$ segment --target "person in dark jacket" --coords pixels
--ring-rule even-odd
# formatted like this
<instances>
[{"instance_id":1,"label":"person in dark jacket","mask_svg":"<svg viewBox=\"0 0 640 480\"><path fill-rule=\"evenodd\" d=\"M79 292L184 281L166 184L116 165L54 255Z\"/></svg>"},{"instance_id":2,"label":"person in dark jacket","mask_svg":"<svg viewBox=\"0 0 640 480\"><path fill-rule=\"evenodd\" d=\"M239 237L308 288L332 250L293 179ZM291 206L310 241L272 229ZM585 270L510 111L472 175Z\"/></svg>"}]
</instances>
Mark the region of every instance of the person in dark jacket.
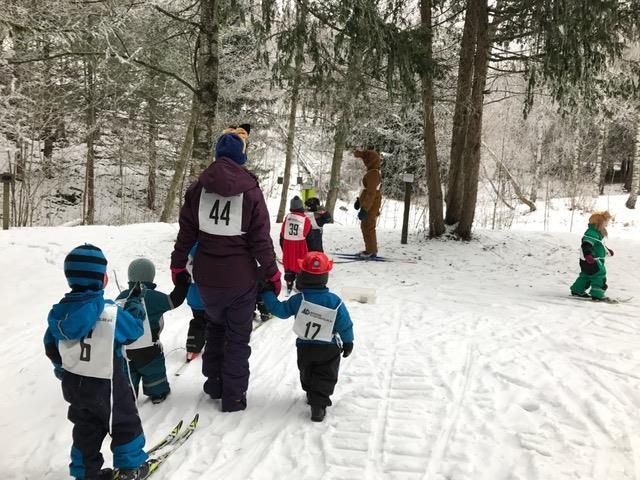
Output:
<instances>
[{"instance_id":1,"label":"person in dark jacket","mask_svg":"<svg viewBox=\"0 0 640 480\"><path fill-rule=\"evenodd\" d=\"M170 386L167 378L165 360L160 335L164 325L163 315L168 311L175 309L184 302L190 283L190 275L182 271L177 277L177 284L169 295L156 290L155 277L155 266L149 259L139 258L132 261L128 268L128 274L129 288L122 291L116 300L123 300L129 297L131 291L136 285L140 285L141 290L140 299L142 300L145 313L145 334L133 344L127 346L126 349L132 383L137 394L141 381L144 395L151 398L152 403L157 404L163 402L170 393Z\"/></svg>"},{"instance_id":2,"label":"person in dark jacket","mask_svg":"<svg viewBox=\"0 0 640 480\"><path fill-rule=\"evenodd\" d=\"M110 433L114 467L119 468L121 480L143 478L148 471L147 456L144 450L145 440L123 354L123 346L133 342L143 335L143 323L144 313L137 290L127 299L122 308L103 297L107 280L107 261L100 248L87 244L75 248L64 259L64 272L71 290L61 301L53 306L48 315L48 327L44 336L45 353L54 365L54 374L61 380L64 399L69 403L68 418L73 424L70 473L75 479L104 480L113 479L113 469L102 468L104 460L100 451L105 436Z\"/></svg>"},{"instance_id":3,"label":"person in dark jacket","mask_svg":"<svg viewBox=\"0 0 640 480\"><path fill-rule=\"evenodd\" d=\"M273 287L266 282L261 293L264 301L271 313L280 318L296 317L293 329L298 336L296 341L298 365L301 385L307 396L307 401L311 408L311 420L319 422L325 418L326 407L332 405L330 398L337 382L341 351L344 358L348 357L352 352L354 339L352 322L347 309L340 298L327 288L328 274L334 263L322 252L310 252L299 261L301 269L296 281L296 287L300 292L284 302L279 301L273 291Z\"/></svg>"},{"instance_id":4,"label":"person in dark jacket","mask_svg":"<svg viewBox=\"0 0 640 480\"><path fill-rule=\"evenodd\" d=\"M203 373L207 379L203 390L214 399L221 399L221 411L230 412L246 409L246 394L249 377L250 336L257 293L257 281L259 273L280 287L280 275L270 234L270 218L264 198L256 177L243 166L247 160L246 151L246 131L242 128L226 130L217 142L215 154L216 159L187 190L179 219L179 232L171 259L172 277L186 270L188 253L197 241L199 245L194 258L193 272L207 315L206 343L203 358Z\"/></svg>"},{"instance_id":5,"label":"person in dark jacket","mask_svg":"<svg viewBox=\"0 0 640 480\"><path fill-rule=\"evenodd\" d=\"M312 197L305 200L306 214L310 218L311 226L311 230L306 238L308 251L314 251L323 252L323 227L332 221L331 215L326 211L321 208L319 199L316 197Z\"/></svg>"}]
</instances>

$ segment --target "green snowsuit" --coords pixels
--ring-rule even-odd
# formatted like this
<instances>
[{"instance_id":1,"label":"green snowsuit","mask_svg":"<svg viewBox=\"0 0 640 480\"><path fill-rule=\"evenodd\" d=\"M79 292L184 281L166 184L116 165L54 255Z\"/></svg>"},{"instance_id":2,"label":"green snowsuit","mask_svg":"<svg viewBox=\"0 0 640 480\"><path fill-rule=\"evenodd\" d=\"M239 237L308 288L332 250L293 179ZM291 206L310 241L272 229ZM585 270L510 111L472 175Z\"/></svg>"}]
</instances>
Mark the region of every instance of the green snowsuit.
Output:
<instances>
[{"instance_id":1,"label":"green snowsuit","mask_svg":"<svg viewBox=\"0 0 640 480\"><path fill-rule=\"evenodd\" d=\"M590 295L595 298L603 298L607 289L606 276L605 258L608 254L608 250L603 242L603 238L596 228L594 224L590 224L582 239L582 256L579 263L582 272L570 288L571 292L575 294L582 294L591 286ZM583 259L588 255L592 255L596 263L590 264Z\"/></svg>"}]
</instances>

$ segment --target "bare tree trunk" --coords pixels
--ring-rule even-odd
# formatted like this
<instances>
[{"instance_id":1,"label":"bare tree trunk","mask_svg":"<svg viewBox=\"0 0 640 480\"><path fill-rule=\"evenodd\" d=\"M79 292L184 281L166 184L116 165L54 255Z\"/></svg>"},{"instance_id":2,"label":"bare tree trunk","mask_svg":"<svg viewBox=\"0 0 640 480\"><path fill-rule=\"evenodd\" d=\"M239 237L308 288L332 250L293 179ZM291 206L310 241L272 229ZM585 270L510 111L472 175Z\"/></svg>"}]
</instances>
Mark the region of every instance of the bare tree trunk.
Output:
<instances>
[{"instance_id":1,"label":"bare tree trunk","mask_svg":"<svg viewBox=\"0 0 640 480\"><path fill-rule=\"evenodd\" d=\"M481 149L482 125L484 90L486 82L491 44L490 40L488 20L488 7L487 0L471 0L471 5L473 5L474 15L477 19L476 42L476 50L474 58L474 74L471 99L472 110L470 114L467 141L468 147L465 161L464 192L462 215L455 232L462 240L470 240L477 199Z\"/></svg>"},{"instance_id":2,"label":"bare tree trunk","mask_svg":"<svg viewBox=\"0 0 640 480\"><path fill-rule=\"evenodd\" d=\"M180 154L175 166L175 170L164 203L163 209L160 218L160 222L169 222L172 215L179 187L183 179L188 161L192 154L194 138L194 133L195 125L198 120L199 114L199 103L194 93L192 100L191 112Z\"/></svg>"},{"instance_id":3,"label":"bare tree trunk","mask_svg":"<svg viewBox=\"0 0 640 480\"><path fill-rule=\"evenodd\" d=\"M50 108L47 108L48 114L44 116L43 141L43 173L48 178L53 178L52 166L52 157L54 148L55 134L55 129L54 120L56 117L53 112L49 112ZM44 78L45 87L49 92L53 84L51 72L51 62L44 62L43 66L44 70L43 74ZM43 57L50 57L50 46L46 38L43 47Z\"/></svg>"},{"instance_id":4,"label":"bare tree trunk","mask_svg":"<svg viewBox=\"0 0 640 480\"><path fill-rule=\"evenodd\" d=\"M474 16L472 5L472 0L468 0L464 26L461 42L457 82L456 101L453 122L453 128L451 146L450 161L446 199L446 211L445 224L450 225L457 223L461 217L464 185L463 156L466 140L469 117L470 99L472 87L474 60L474 52L477 24L477 20Z\"/></svg>"},{"instance_id":5,"label":"bare tree trunk","mask_svg":"<svg viewBox=\"0 0 640 480\"><path fill-rule=\"evenodd\" d=\"M511 184L518 199L523 203L528 206L531 212L535 211L537 208L535 204L531 200L527 199L522 190L519 184L515 178L511 173L504 163L492 149L484 142L481 143L485 148L495 160L501 172L505 172L504 173Z\"/></svg>"},{"instance_id":6,"label":"bare tree trunk","mask_svg":"<svg viewBox=\"0 0 640 480\"><path fill-rule=\"evenodd\" d=\"M86 126L87 130L86 139L87 150L85 176L84 207L83 224L93 225L95 221L95 143L97 139L96 113L95 76L95 58L92 56L88 56L86 62ZM89 23L91 26L91 17ZM91 44L91 40L89 40L89 45Z\"/></svg>"},{"instance_id":7,"label":"bare tree trunk","mask_svg":"<svg viewBox=\"0 0 640 480\"><path fill-rule=\"evenodd\" d=\"M604 191L604 174L605 170L603 167L603 155L606 142L607 128L605 119L602 118L599 126L598 141L594 174L594 179L596 183L597 193L598 195L602 195Z\"/></svg>"},{"instance_id":8,"label":"bare tree trunk","mask_svg":"<svg viewBox=\"0 0 640 480\"><path fill-rule=\"evenodd\" d=\"M293 158L293 150L295 137L296 117L298 107L299 93L304 57L303 55L304 41L304 32L306 17L306 10L303 3L298 2L296 14L297 18L296 31L296 44L294 76L292 80L292 85L287 136L285 164L280 202L276 220L276 223L282 223L286 212L288 191L290 184L291 167Z\"/></svg>"},{"instance_id":9,"label":"bare tree trunk","mask_svg":"<svg viewBox=\"0 0 640 480\"><path fill-rule=\"evenodd\" d=\"M149 96L147 104L148 124L148 156L149 154L148 168L147 208L151 210L155 210L156 191L157 161L157 145L158 135L157 112L157 100L153 94Z\"/></svg>"},{"instance_id":10,"label":"bare tree trunk","mask_svg":"<svg viewBox=\"0 0 640 480\"><path fill-rule=\"evenodd\" d=\"M445 230L443 215L443 196L437 154L433 102L433 69L432 46L433 39L432 24L432 0L421 0L420 6L422 27L424 31L424 38L425 56L423 70L421 74L423 110L424 119L423 128L423 135L426 163L429 205L429 236L432 238L441 236Z\"/></svg>"},{"instance_id":11,"label":"bare tree trunk","mask_svg":"<svg viewBox=\"0 0 640 480\"><path fill-rule=\"evenodd\" d=\"M349 60L346 75L346 79L342 94L342 98L340 103L342 108L340 113L334 136L334 148L330 178L326 205L326 209L333 218L338 196L340 185L341 168L345 144L350 126L352 121L354 100L357 95L357 85L362 65L362 55L359 47L356 43L352 43L349 54Z\"/></svg>"},{"instance_id":12,"label":"bare tree trunk","mask_svg":"<svg viewBox=\"0 0 640 480\"><path fill-rule=\"evenodd\" d=\"M625 205L628 209L634 209L636 204L637 197L639 193L640 185L640 117L637 126L634 159L632 169L632 175L630 189L630 193Z\"/></svg>"},{"instance_id":13,"label":"bare tree trunk","mask_svg":"<svg viewBox=\"0 0 640 480\"><path fill-rule=\"evenodd\" d=\"M213 160L213 144L214 130L216 126L218 93L219 95L218 82L219 56L218 48L219 38L219 27L218 0L200 0L200 29L198 41L199 47L196 70L198 82L197 88L200 114L203 120L195 124L192 156L194 164L194 173L198 175L203 170L210 165Z\"/></svg>"},{"instance_id":14,"label":"bare tree trunk","mask_svg":"<svg viewBox=\"0 0 640 480\"><path fill-rule=\"evenodd\" d=\"M571 169L570 171L571 175L570 179L571 193L571 210L573 211L577 206L577 197L579 178L580 154L580 148L579 148L581 136L579 127L577 127L577 131L572 148L570 163L571 161Z\"/></svg>"},{"instance_id":15,"label":"bare tree trunk","mask_svg":"<svg viewBox=\"0 0 640 480\"><path fill-rule=\"evenodd\" d=\"M537 199L537 195L541 182L542 152L544 133L543 121L538 120L537 125L536 152L533 166L532 179L532 184L530 197L532 202L535 203Z\"/></svg>"}]
</instances>

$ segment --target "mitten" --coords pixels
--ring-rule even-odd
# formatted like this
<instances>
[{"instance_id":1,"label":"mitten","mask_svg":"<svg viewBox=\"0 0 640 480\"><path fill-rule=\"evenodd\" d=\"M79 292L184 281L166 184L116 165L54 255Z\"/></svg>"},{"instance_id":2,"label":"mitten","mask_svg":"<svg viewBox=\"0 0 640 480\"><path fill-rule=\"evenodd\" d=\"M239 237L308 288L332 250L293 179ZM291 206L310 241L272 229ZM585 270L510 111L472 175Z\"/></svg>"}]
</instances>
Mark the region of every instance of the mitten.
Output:
<instances>
[{"instance_id":1,"label":"mitten","mask_svg":"<svg viewBox=\"0 0 640 480\"><path fill-rule=\"evenodd\" d=\"M186 271L179 271L175 276L175 285L183 286L187 286L192 282L190 274Z\"/></svg>"},{"instance_id":2,"label":"mitten","mask_svg":"<svg viewBox=\"0 0 640 480\"><path fill-rule=\"evenodd\" d=\"M589 264L594 264L595 262L595 261L594 257L590 254L589 254L585 256L585 261Z\"/></svg>"},{"instance_id":3,"label":"mitten","mask_svg":"<svg viewBox=\"0 0 640 480\"><path fill-rule=\"evenodd\" d=\"M272 284L274 293L277 297L280 294L282 286L281 279L281 273L278 269L275 274L270 278L269 277L269 282Z\"/></svg>"},{"instance_id":4,"label":"mitten","mask_svg":"<svg viewBox=\"0 0 640 480\"><path fill-rule=\"evenodd\" d=\"M55 363L53 364L54 368L54 375L55 375L57 379L62 380L64 370L62 364Z\"/></svg>"},{"instance_id":5,"label":"mitten","mask_svg":"<svg viewBox=\"0 0 640 480\"><path fill-rule=\"evenodd\" d=\"M360 202L359 198L360 197L356 198L356 200L354 204L354 208L355 210L359 210L360 208Z\"/></svg>"},{"instance_id":6,"label":"mitten","mask_svg":"<svg viewBox=\"0 0 640 480\"><path fill-rule=\"evenodd\" d=\"M614 251L612 249L608 248L607 249L610 256L614 256Z\"/></svg>"},{"instance_id":7,"label":"mitten","mask_svg":"<svg viewBox=\"0 0 640 480\"><path fill-rule=\"evenodd\" d=\"M346 342L348 343L343 343L343 345L342 350L343 350L342 354L343 358L347 358L352 352L353 348L353 343L351 342Z\"/></svg>"},{"instance_id":8,"label":"mitten","mask_svg":"<svg viewBox=\"0 0 640 480\"><path fill-rule=\"evenodd\" d=\"M177 275L182 272L186 272L188 275L188 271L186 268L182 267L183 268L177 267L170 267L171 273L172 281L174 285L177 285Z\"/></svg>"},{"instance_id":9,"label":"mitten","mask_svg":"<svg viewBox=\"0 0 640 480\"><path fill-rule=\"evenodd\" d=\"M363 220L366 218L367 214L366 210L362 209L360 209L358 213L358 219L362 221Z\"/></svg>"}]
</instances>

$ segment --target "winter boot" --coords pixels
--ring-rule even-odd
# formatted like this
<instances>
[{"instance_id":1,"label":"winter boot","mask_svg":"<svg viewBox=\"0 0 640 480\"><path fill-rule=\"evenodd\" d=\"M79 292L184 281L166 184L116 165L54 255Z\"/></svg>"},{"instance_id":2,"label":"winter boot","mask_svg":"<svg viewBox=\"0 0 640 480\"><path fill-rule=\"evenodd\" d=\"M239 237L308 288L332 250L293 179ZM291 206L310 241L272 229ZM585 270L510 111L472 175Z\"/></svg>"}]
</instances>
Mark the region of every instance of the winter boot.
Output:
<instances>
[{"instance_id":1,"label":"winter boot","mask_svg":"<svg viewBox=\"0 0 640 480\"><path fill-rule=\"evenodd\" d=\"M357 254L359 258L364 259L371 259L376 257L377 256L377 252L372 252L362 251Z\"/></svg>"},{"instance_id":2,"label":"winter boot","mask_svg":"<svg viewBox=\"0 0 640 480\"><path fill-rule=\"evenodd\" d=\"M150 397L153 404L157 404L161 403L166 399L170 392L171 391L168 391L161 394L155 395L153 395Z\"/></svg>"},{"instance_id":3,"label":"winter boot","mask_svg":"<svg viewBox=\"0 0 640 480\"><path fill-rule=\"evenodd\" d=\"M247 405L246 399L243 395L243 397L239 399L230 399L222 398L222 404L221 408L223 412L233 412L245 410Z\"/></svg>"},{"instance_id":4,"label":"winter boot","mask_svg":"<svg viewBox=\"0 0 640 480\"><path fill-rule=\"evenodd\" d=\"M580 293L571 291L571 295L574 296L576 296L582 298L590 298L590 295L585 292Z\"/></svg>"},{"instance_id":5,"label":"winter boot","mask_svg":"<svg viewBox=\"0 0 640 480\"><path fill-rule=\"evenodd\" d=\"M601 298L596 297L592 297L590 298L594 301L601 302L611 302L611 298L606 296L602 297L599 297Z\"/></svg>"},{"instance_id":6,"label":"winter boot","mask_svg":"<svg viewBox=\"0 0 640 480\"><path fill-rule=\"evenodd\" d=\"M95 474L89 475L88 475L83 478L86 480L112 480L113 478L114 473L112 469L110 468L106 468L99 470L101 471Z\"/></svg>"},{"instance_id":7,"label":"winter boot","mask_svg":"<svg viewBox=\"0 0 640 480\"><path fill-rule=\"evenodd\" d=\"M222 399L222 386L221 379L210 378L205 381L203 387L203 391L210 396L213 400Z\"/></svg>"},{"instance_id":8,"label":"winter boot","mask_svg":"<svg viewBox=\"0 0 640 480\"><path fill-rule=\"evenodd\" d=\"M325 417L326 411L326 407L324 406L320 406L312 405L311 408L311 420L314 422L322 422Z\"/></svg>"},{"instance_id":9,"label":"winter boot","mask_svg":"<svg viewBox=\"0 0 640 480\"><path fill-rule=\"evenodd\" d=\"M133 469L119 469L115 477L115 480L142 480L146 478L149 474L150 469L149 464L145 462L144 464L137 468Z\"/></svg>"}]
</instances>

